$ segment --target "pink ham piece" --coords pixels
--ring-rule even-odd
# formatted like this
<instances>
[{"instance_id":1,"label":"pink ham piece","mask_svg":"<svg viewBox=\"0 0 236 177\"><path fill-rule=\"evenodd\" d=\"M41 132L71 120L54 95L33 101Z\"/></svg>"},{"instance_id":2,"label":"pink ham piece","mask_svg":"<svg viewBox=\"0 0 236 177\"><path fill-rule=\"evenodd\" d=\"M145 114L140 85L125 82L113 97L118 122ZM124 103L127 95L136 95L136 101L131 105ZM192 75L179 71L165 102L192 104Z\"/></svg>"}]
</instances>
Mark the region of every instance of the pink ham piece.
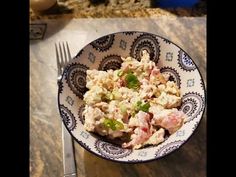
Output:
<instances>
[{"instance_id":1,"label":"pink ham piece","mask_svg":"<svg viewBox=\"0 0 236 177\"><path fill-rule=\"evenodd\" d=\"M178 130L179 129L180 129L184 122L186 118L186 115L181 111L176 110L178 109L173 109L173 111L169 112L168 111L166 115L161 114L163 115L161 116L154 116L151 122L153 125L157 125L162 127L168 130L170 134L172 134Z\"/></svg>"},{"instance_id":2,"label":"pink ham piece","mask_svg":"<svg viewBox=\"0 0 236 177\"><path fill-rule=\"evenodd\" d=\"M148 122L150 122L150 116L149 114L142 111L139 111L136 115L134 119L134 121L130 122L129 126L132 127L138 127L134 129L134 133L131 137L131 141L127 143L123 143L122 146L123 148L134 147L134 150L136 146L137 148L149 138L152 134L152 132L150 130L150 126Z\"/></svg>"}]
</instances>

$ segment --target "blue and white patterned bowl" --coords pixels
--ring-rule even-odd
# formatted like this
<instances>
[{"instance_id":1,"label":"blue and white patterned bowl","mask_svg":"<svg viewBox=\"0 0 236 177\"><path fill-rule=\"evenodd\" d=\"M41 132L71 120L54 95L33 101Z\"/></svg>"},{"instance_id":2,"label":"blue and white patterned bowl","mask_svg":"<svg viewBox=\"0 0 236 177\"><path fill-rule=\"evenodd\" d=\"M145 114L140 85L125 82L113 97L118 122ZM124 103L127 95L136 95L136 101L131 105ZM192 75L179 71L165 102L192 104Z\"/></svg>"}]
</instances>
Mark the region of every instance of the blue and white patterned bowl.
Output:
<instances>
[{"instance_id":1,"label":"blue and white patterned bowl","mask_svg":"<svg viewBox=\"0 0 236 177\"><path fill-rule=\"evenodd\" d=\"M89 151L103 158L120 162L132 163L143 162L157 159L166 155L177 149L188 140L197 127L203 115L205 106L205 90L204 83L197 67L187 53L170 41L157 35L144 32L126 31L128 32L120 32L104 36L94 41L87 45L79 52L65 69L59 85L58 96L58 105L62 119L70 133L79 144ZM152 146L137 150L124 149L114 144L107 142L101 137L88 132L83 128L84 118L81 113L84 109L83 95L87 91L86 84L86 69L96 69L101 70L116 69L120 68L122 61L120 57L126 57L131 56L137 59L141 58L141 50L146 49L151 55L151 59L161 68L161 72L170 74L170 79L175 82L180 88L182 96L182 104L180 109L188 115L188 120L180 129L169 137L162 143L156 146Z\"/></svg>"}]
</instances>

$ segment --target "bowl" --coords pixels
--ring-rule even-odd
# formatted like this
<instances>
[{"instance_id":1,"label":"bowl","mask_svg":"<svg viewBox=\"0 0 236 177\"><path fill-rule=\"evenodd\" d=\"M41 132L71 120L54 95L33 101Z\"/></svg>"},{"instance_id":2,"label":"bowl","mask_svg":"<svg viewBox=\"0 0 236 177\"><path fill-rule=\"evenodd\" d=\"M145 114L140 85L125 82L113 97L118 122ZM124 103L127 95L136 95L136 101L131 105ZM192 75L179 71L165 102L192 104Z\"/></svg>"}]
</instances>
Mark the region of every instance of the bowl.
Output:
<instances>
[{"instance_id":1,"label":"bowl","mask_svg":"<svg viewBox=\"0 0 236 177\"><path fill-rule=\"evenodd\" d=\"M62 120L73 138L83 147L90 152L100 157L117 162L132 163L145 162L161 158L181 147L191 136L196 129L203 115L205 108L205 86L199 70L192 59L185 51L169 40L155 34L145 32L131 31L127 31L105 35L93 41L81 49L65 69L63 73L62 78L59 82L58 97L58 106ZM182 100L180 108L188 117L186 123L177 131L160 144L136 150L122 148L115 144L108 141L102 137L93 133L86 131L84 127L84 118L82 114L85 104L83 100L83 96L87 90L86 85L86 69L93 69L103 70L114 69L120 69L122 61L120 57L126 57L131 56L139 60L140 59L142 50L147 50L150 54L150 59L155 62L160 69L162 73L168 73L170 76L169 80L173 81L179 86L182 96Z\"/></svg>"}]
</instances>

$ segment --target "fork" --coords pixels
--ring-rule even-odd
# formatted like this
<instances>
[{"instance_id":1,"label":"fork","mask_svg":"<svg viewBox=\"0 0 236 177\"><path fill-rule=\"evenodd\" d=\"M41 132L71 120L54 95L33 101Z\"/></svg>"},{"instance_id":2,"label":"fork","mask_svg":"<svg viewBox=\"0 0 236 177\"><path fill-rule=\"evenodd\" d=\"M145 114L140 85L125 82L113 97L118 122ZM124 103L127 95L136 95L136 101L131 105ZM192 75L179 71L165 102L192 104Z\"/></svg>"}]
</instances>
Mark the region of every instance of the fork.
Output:
<instances>
[{"instance_id":1,"label":"fork","mask_svg":"<svg viewBox=\"0 0 236 177\"><path fill-rule=\"evenodd\" d=\"M63 156L63 163L64 173L64 177L76 177L77 175L75 158L74 151L74 143L72 138L62 121L62 136ZM61 45L61 43L55 44L56 55L57 63L58 75L57 82L58 84L62 76L64 69L71 59L72 59L71 56L69 48L67 41L65 45L64 41Z\"/></svg>"}]
</instances>

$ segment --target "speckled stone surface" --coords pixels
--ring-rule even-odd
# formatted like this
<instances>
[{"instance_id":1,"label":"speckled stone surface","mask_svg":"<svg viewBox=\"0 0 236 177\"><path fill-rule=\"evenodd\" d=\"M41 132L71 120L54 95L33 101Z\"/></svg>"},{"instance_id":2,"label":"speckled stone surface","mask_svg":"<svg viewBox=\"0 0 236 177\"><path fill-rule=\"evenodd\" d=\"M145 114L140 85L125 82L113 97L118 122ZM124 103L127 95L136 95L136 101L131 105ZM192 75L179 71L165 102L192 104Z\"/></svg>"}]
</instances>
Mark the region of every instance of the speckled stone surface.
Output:
<instances>
[{"instance_id":1,"label":"speckled stone surface","mask_svg":"<svg viewBox=\"0 0 236 177\"><path fill-rule=\"evenodd\" d=\"M154 17L150 18L116 18L110 19L106 18L96 19L75 19L47 20L35 21L34 24L47 24L47 28L42 40L30 40L30 177L58 177L63 176L62 149L61 136L61 122L57 106L57 82L56 84L57 73L54 43L60 41L68 41L73 56L87 43L107 33L128 30L136 30L154 33L165 37L174 42L186 51L193 59L199 68L205 82L206 80L206 17L179 18L175 17L161 17L157 18ZM102 159L84 150L79 144L75 143L75 147L78 177L142 177L146 176L151 177L206 177L206 113L202 120L194 135L180 149L169 155L161 159L143 164L121 164Z\"/></svg>"},{"instance_id":2,"label":"speckled stone surface","mask_svg":"<svg viewBox=\"0 0 236 177\"><path fill-rule=\"evenodd\" d=\"M194 7L190 8L168 8L162 9L152 5L154 0L100 0L104 3L99 3L95 4L90 2L90 0L58 0L57 4L51 8L43 12L37 12L30 9L30 21L42 19L49 19L72 18L108 18L131 17L146 17L157 16L155 17L162 16L182 16L180 17L189 16L196 17L202 16L206 16L206 0L200 0Z\"/></svg>"}]
</instances>

